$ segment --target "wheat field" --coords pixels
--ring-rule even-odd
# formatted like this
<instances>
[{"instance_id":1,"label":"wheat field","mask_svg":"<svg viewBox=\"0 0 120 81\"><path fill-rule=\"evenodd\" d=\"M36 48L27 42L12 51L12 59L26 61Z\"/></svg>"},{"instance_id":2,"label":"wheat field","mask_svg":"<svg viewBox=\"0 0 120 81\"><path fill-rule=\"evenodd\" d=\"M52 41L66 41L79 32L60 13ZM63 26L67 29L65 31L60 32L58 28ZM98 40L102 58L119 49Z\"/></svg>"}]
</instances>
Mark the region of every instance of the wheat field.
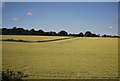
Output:
<instances>
[{"instance_id":1,"label":"wheat field","mask_svg":"<svg viewBox=\"0 0 120 81\"><path fill-rule=\"evenodd\" d=\"M69 39L62 40L47 42L38 42L34 43L24 42L16 42L6 41L2 41L2 56L3 66L2 64L3 70L9 69L19 71L21 71L29 75L28 79L89 79L96 78L100 79L105 78L109 78L111 79L118 78L118 38L111 38L91 37L78 37L72 38L72 37ZM66 38L65 37L59 36L60 37L54 36L20 36L14 35L16 36L10 35L11 36L7 35L3 36L3 39L16 39L33 41L47 40L62 38Z\"/></svg>"}]
</instances>

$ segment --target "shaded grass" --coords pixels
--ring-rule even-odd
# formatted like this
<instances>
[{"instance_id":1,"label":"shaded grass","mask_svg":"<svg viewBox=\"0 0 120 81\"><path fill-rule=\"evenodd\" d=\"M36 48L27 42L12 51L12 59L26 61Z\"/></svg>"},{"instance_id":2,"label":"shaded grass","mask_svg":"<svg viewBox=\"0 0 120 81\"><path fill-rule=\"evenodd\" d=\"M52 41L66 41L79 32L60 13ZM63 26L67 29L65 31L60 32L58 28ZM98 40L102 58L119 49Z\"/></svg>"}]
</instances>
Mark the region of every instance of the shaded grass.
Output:
<instances>
[{"instance_id":1,"label":"shaded grass","mask_svg":"<svg viewBox=\"0 0 120 81\"><path fill-rule=\"evenodd\" d=\"M30 43L35 42L49 42L62 40L68 39L72 39L70 38L62 38L58 39L49 40L37 41L32 41L20 40L8 39L0 40L1 41L5 41L18 42L32 42Z\"/></svg>"}]
</instances>

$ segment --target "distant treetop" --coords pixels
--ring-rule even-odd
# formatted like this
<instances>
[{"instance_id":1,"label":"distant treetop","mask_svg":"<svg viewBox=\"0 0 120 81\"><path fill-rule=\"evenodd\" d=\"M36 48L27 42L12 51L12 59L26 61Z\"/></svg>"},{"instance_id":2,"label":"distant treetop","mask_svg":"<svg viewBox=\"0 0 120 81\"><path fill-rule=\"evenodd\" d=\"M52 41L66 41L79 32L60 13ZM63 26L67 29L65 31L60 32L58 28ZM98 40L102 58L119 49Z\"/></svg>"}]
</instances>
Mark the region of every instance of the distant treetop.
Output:
<instances>
[{"instance_id":1,"label":"distant treetop","mask_svg":"<svg viewBox=\"0 0 120 81\"><path fill-rule=\"evenodd\" d=\"M0 29L1 31L2 29L2 35L37 35L50 36L69 36L82 37L120 37L115 35L114 36L108 35L104 35L100 36L100 34L96 35L98 34L91 33L91 31L86 31L85 33L81 32L79 34L75 34L69 33L64 30L59 31L58 33L53 31L47 32L46 32L41 29L37 31L33 29L28 30L23 28L12 27L14 28L10 29L4 28Z\"/></svg>"}]
</instances>

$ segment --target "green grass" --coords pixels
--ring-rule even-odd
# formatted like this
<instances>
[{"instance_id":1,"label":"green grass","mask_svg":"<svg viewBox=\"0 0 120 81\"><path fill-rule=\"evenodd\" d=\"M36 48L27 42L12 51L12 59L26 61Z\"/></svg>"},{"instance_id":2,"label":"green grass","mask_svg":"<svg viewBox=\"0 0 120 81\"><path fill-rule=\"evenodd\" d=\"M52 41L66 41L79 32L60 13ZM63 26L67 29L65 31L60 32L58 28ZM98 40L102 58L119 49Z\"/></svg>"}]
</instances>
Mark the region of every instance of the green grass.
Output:
<instances>
[{"instance_id":1,"label":"green grass","mask_svg":"<svg viewBox=\"0 0 120 81\"><path fill-rule=\"evenodd\" d=\"M88 79L99 78L99 79L106 78L117 78L118 76L118 38L99 38L85 37L83 38L80 37L76 38L61 40L49 42L38 43L20 42L16 42L4 41L2 42L3 46L3 59L2 57L3 63L3 70L9 69L13 70L17 70L26 73L24 74L28 74L30 79L49 79L49 78L53 79L57 78L62 79L84 79L90 78ZM41 41L40 38L45 39L52 38L48 40L55 39L59 39L59 37L51 36L42 36L36 38L36 36L28 36L30 37L29 41L31 41L34 39L36 39L38 41ZM15 39L13 35L13 39L16 40L18 39L22 40L26 40L26 37L23 36L23 37L19 38L19 36ZM6 36L6 39L10 39L11 38L10 36ZM22 39L21 38L24 38L25 39ZM37 39L38 38L39 38L38 40Z\"/></svg>"}]
</instances>

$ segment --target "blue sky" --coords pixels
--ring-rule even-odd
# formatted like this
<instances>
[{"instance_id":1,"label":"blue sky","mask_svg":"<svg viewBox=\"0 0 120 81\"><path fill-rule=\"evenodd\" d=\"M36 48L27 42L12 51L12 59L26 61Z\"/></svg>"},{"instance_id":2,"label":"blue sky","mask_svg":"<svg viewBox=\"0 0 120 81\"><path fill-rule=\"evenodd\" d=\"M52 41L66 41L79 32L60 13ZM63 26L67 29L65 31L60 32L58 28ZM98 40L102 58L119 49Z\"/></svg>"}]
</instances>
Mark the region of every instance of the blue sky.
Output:
<instances>
[{"instance_id":1,"label":"blue sky","mask_svg":"<svg viewBox=\"0 0 120 81\"><path fill-rule=\"evenodd\" d=\"M90 31L94 33L101 34L106 34L117 35L118 31L118 3L116 2L4 2L2 13L3 21L2 27L11 28L15 26L18 27L22 27L26 29L31 29L33 28L37 30L42 29L45 31L55 31L57 32L61 30L64 30L70 33L76 33Z\"/></svg>"}]
</instances>

